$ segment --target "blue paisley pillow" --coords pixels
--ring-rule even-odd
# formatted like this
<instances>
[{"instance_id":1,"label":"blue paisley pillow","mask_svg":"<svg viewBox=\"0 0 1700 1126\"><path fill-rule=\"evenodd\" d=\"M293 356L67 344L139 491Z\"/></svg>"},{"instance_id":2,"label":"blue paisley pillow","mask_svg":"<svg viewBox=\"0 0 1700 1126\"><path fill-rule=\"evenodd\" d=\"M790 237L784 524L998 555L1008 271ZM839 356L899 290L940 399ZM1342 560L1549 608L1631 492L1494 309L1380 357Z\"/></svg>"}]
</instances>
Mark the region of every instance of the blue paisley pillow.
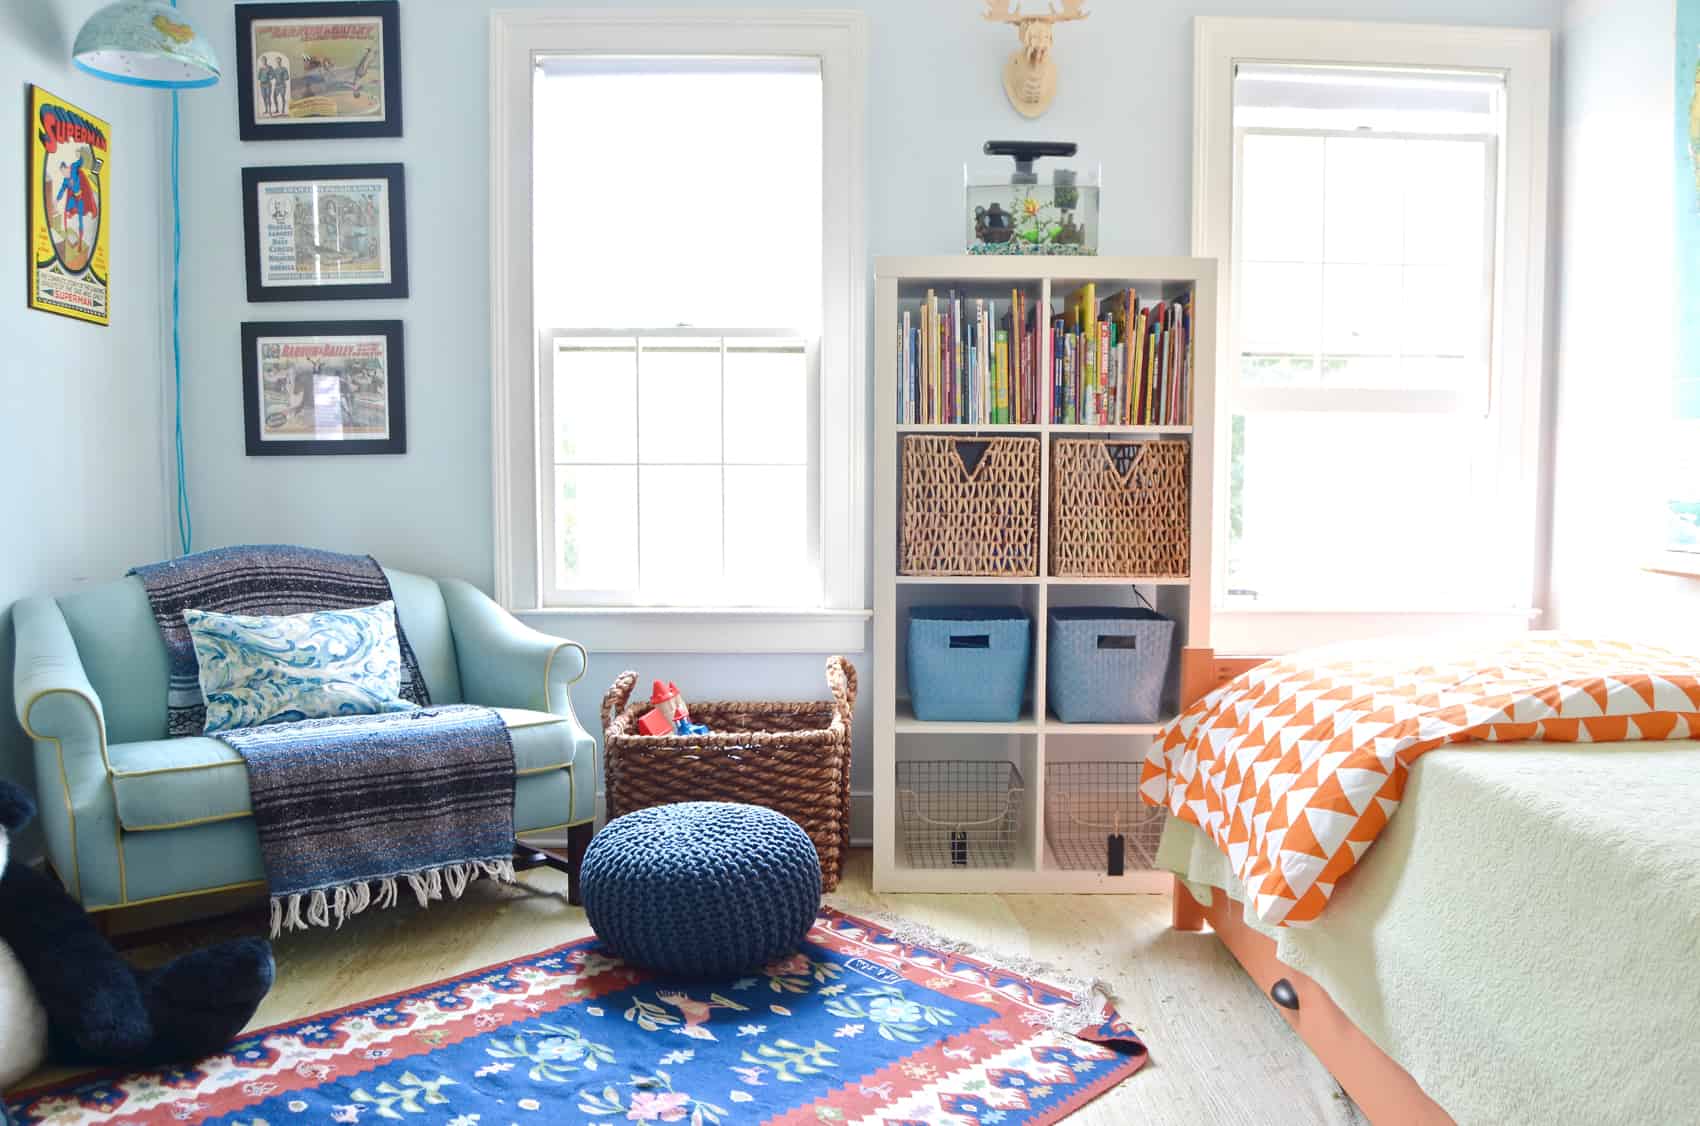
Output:
<instances>
[{"instance_id":1,"label":"blue paisley pillow","mask_svg":"<svg viewBox=\"0 0 1700 1126\"><path fill-rule=\"evenodd\" d=\"M269 617L224 614L187 609L183 613L193 643L206 710L205 733L313 718L410 710L416 706L401 698L401 662L393 601L367 607Z\"/></svg>"}]
</instances>

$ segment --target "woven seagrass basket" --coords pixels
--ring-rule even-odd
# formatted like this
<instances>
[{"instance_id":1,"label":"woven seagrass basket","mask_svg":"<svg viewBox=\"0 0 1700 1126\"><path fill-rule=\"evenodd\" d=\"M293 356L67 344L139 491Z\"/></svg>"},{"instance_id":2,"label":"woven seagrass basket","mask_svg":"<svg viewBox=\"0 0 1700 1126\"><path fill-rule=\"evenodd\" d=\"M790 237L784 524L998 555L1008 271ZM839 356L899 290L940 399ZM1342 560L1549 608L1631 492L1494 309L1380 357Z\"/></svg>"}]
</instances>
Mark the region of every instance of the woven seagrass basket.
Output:
<instances>
[{"instance_id":1,"label":"woven seagrass basket","mask_svg":"<svg viewBox=\"0 0 1700 1126\"><path fill-rule=\"evenodd\" d=\"M1188 577L1190 568L1190 443L1182 440L1122 441L1099 439L1060 439L1054 442L1051 478L1050 572L1053 576L1102 577Z\"/></svg>"},{"instance_id":2,"label":"woven seagrass basket","mask_svg":"<svg viewBox=\"0 0 1700 1126\"><path fill-rule=\"evenodd\" d=\"M961 438L936 435L908 435L903 439L899 572L906 575L1037 575L1039 558L1040 442L1036 437Z\"/></svg>"},{"instance_id":3,"label":"woven seagrass basket","mask_svg":"<svg viewBox=\"0 0 1700 1126\"><path fill-rule=\"evenodd\" d=\"M777 702L690 701L691 720L709 726L711 734L695 736L651 736L636 734L636 720L651 707L647 700L630 701L638 674L623 672L605 695L602 707L607 814L610 819L637 809L683 801L741 802L770 808L798 822L814 843L820 859L824 890L833 890L839 881L849 843L852 716L857 689L857 671L844 657L828 658L825 675L833 698L825 701Z\"/></svg>"}]
</instances>

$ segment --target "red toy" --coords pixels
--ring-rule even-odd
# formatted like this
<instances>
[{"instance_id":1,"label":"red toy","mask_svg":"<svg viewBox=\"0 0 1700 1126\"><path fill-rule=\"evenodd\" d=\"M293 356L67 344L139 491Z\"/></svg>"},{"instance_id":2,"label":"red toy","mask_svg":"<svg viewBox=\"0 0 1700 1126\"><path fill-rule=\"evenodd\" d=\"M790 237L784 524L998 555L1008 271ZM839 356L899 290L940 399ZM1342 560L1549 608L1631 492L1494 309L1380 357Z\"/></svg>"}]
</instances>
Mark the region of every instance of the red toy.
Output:
<instances>
[{"instance_id":1,"label":"red toy","mask_svg":"<svg viewBox=\"0 0 1700 1126\"><path fill-rule=\"evenodd\" d=\"M688 708L675 683L654 680L652 690L651 702L652 707L660 710L674 723L684 720L688 722L690 718Z\"/></svg>"},{"instance_id":2,"label":"red toy","mask_svg":"<svg viewBox=\"0 0 1700 1126\"><path fill-rule=\"evenodd\" d=\"M670 735L674 733L674 726L659 709L652 709L638 718L637 726L640 733L653 736Z\"/></svg>"},{"instance_id":3,"label":"red toy","mask_svg":"<svg viewBox=\"0 0 1700 1126\"><path fill-rule=\"evenodd\" d=\"M638 718L637 723L638 730L644 735L687 735L708 733L708 727L691 722L687 705L674 683L654 680L650 702L653 708Z\"/></svg>"}]
</instances>

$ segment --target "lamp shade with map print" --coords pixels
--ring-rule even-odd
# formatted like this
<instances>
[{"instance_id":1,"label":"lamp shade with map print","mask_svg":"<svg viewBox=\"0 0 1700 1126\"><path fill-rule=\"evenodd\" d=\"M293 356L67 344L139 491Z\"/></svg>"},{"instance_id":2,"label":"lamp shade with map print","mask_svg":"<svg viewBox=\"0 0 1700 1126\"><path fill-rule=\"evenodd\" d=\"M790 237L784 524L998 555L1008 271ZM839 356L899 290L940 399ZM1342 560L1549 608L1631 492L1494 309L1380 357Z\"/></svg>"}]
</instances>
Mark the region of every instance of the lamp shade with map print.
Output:
<instances>
[{"instance_id":1,"label":"lamp shade with map print","mask_svg":"<svg viewBox=\"0 0 1700 1126\"><path fill-rule=\"evenodd\" d=\"M170 4L153 0L122 0L97 10L83 25L74 43L73 62L81 69L102 78L127 84L164 89L185 89L211 86L219 80L220 66L210 44L189 25Z\"/></svg>"}]
</instances>

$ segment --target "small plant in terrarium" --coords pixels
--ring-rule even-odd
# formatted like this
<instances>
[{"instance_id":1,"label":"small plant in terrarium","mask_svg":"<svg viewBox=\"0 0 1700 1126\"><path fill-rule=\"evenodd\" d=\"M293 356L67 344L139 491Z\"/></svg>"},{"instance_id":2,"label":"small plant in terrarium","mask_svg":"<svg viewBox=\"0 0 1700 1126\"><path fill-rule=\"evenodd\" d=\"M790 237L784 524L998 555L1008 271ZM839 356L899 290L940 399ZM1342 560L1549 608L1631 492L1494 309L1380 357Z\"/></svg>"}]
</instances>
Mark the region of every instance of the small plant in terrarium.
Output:
<instances>
[{"instance_id":1,"label":"small plant in terrarium","mask_svg":"<svg viewBox=\"0 0 1700 1126\"><path fill-rule=\"evenodd\" d=\"M1050 184L1042 183L1033 166L1036 160L1048 156L1072 156L1077 148L1073 143L1045 142L986 142L987 154L1012 157L1016 163L1013 175L966 175L969 252L983 254L1095 254L1099 186L1093 174L1083 184L1075 168L1054 168Z\"/></svg>"}]
</instances>

